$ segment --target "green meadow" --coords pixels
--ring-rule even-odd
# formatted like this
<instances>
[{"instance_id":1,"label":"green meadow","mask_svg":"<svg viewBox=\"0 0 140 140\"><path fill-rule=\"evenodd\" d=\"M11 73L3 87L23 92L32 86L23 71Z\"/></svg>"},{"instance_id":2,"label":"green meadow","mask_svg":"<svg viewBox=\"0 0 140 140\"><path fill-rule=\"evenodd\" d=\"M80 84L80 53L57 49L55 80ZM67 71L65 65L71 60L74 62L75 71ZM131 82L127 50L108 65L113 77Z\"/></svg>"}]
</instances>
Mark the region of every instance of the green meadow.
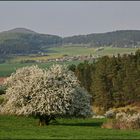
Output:
<instances>
[{"instance_id":1,"label":"green meadow","mask_svg":"<svg viewBox=\"0 0 140 140\"><path fill-rule=\"evenodd\" d=\"M10 116L0 116L0 139L113 139L140 139L140 131L138 130L119 130L107 129L101 128L102 123L106 121L106 119L57 119L58 123L54 124L50 124L49 126L39 126L38 124L38 120L33 118L22 117Z\"/></svg>"},{"instance_id":2,"label":"green meadow","mask_svg":"<svg viewBox=\"0 0 140 140\"><path fill-rule=\"evenodd\" d=\"M77 55L89 55L91 54L96 56L99 55L103 56L106 55L117 55L118 53L122 54L127 53L132 53L130 52L134 53L137 49L138 48L118 48L108 47L104 47L104 49L99 51L95 51L98 49L96 48L87 47L85 46L86 47L76 46L78 47L74 46L75 47L71 46L65 47L61 46L63 47L52 48L48 49L53 53L50 53L50 55L58 55L56 54L66 55L64 54L72 56Z\"/></svg>"}]
</instances>

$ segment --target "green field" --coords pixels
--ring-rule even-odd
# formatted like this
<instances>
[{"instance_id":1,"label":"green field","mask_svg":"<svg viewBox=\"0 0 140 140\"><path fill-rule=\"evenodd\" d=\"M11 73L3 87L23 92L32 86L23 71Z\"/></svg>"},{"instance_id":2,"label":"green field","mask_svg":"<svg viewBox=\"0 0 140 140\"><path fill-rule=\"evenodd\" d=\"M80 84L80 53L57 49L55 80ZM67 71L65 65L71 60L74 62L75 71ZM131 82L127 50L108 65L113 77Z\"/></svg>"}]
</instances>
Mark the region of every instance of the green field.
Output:
<instances>
[{"instance_id":1,"label":"green field","mask_svg":"<svg viewBox=\"0 0 140 140\"><path fill-rule=\"evenodd\" d=\"M0 116L0 139L140 139L140 131L138 130L121 130L105 129L101 128L102 123L106 120L104 119L59 119L57 124L51 124L48 126L38 126L38 120L36 119L23 117L7 116Z\"/></svg>"},{"instance_id":2,"label":"green field","mask_svg":"<svg viewBox=\"0 0 140 140\"><path fill-rule=\"evenodd\" d=\"M81 47L74 47L70 46L68 47L63 47L51 48L49 49L51 53L48 53L48 56L40 56L35 57L31 56L22 56L16 57L13 59L12 59L10 63L8 63L0 64L0 77L3 77L8 76L18 68L31 65L36 65L36 64L43 68L46 67L47 67L53 64L55 64L58 62L54 62L36 63L19 63L20 61L25 60L46 60L52 58L59 58L64 56L65 55L73 56L78 55L89 55L91 54L95 56L112 55L117 55L118 53L122 54L127 53L133 53L138 49L136 48L116 48L106 47L102 50L98 51L97 52L95 48ZM64 63L68 65L71 64L77 64L83 61L72 61L70 62L59 62L59 64L64 64Z\"/></svg>"},{"instance_id":3,"label":"green field","mask_svg":"<svg viewBox=\"0 0 140 140\"><path fill-rule=\"evenodd\" d=\"M54 62L40 63L6 63L0 64L0 77L6 77L12 75L10 74L16 71L16 69L27 66L36 65L37 65L41 68L47 68L54 64L66 64L64 65L76 64L76 65L82 61L75 61L73 62L64 62L66 63L60 62L56 62L58 63Z\"/></svg>"},{"instance_id":4,"label":"green field","mask_svg":"<svg viewBox=\"0 0 140 140\"><path fill-rule=\"evenodd\" d=\"M53 52L54 50L54 53L50 53L50 55L55 55L59 54L64 55L66 54L71 56L78 55L89 55L91 54L96 56L99 55L103 56L104 55L115 55L119 53L121 54L128 53L132 53L130 52L134 53L137 49L138 48L116 48L108 47L104 47L104 49L99 51L95 51L97 50L97 48L85 47L74 47L70 46L68 47L64 47L50 48L49 50Z\"/></svg>"},{"instance_id":5,"label":"green field","mask_svg":"<svg viewBox=\"0 0 140 140\"><path fill-rule=\"evenodd\" d=\"M34 55L28 56L19 56L12 59L11 62L19 62L23 60L38 60L45 61L49 59L61 58L62 57L65 55L71 56L82 55L92 55L96 56L113 55L117 55L118 53L122 54L127 53L132 53L130 52L134 53L137 49L138 48L116 48L108 47L104 47L104 49L99 51L97 51L96 52L97 48L85 47L67 46L69 47L59 47L49 48L49 53L47 53L47 56L32 56Z\"/></svg>"}]
</instances>

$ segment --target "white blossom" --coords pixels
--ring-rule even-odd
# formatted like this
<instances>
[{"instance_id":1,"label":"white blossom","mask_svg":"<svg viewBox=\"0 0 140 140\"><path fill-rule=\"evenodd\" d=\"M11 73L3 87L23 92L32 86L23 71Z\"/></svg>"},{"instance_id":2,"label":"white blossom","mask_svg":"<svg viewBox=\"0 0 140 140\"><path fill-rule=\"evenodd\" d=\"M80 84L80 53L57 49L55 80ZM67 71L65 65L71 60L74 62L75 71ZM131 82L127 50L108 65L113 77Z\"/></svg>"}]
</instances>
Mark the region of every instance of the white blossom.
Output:
<instances>
[{"instance_id":1,"label":"white blossom","mask_svg":"<svg viewBox=\"0 0 140 140\"><path fill-rule=\"evenodd\" d=\"M106 118L114 118L116 116L116 112L113 110L109 110L104 114Z\"/></svg>"},{"instance_id":2,"label":"white blossom","mask_svg":"<svg viewBox=\"0 0 140 140\"><path fill-rule=\"evenodd\" d=\"M8 78L6 79L4 84L7 86L6 94L4 96L4 101L2 105L1 104L1 108L0 112L3 113L7 114L26 115L34 115L38 114L43 115L43 114L50 115L66 115L66 114L78 117L78 116L87 117L91 115L90 96L85 90L86 89L81 88L79 83L73 72L69 71L66 66L58 65L54 65L49 69L41 69L37 66L24 67L19 69Z\"/></svg>"}]
</instances>

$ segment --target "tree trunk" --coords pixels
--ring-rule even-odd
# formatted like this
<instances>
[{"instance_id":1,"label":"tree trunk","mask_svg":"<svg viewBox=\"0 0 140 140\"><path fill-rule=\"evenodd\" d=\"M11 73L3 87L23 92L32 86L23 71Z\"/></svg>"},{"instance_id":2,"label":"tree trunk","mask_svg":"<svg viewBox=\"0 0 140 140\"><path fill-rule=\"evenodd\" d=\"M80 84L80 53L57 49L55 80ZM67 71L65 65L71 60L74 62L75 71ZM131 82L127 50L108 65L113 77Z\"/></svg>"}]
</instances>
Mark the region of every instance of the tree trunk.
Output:
<instances>
[{"instance_id":1,"label":"tree trunk","mask_svg":"<svg viewBox=\"0 0 140 140\"><path fill-rule=\"evenodd\" d=\"M49 123L51 120L52 119L51 116L48 116L44 115L46 116L43 115L41 116L39 116L39 124L40 126L49 125Z\"/></svg>"}]
</instances>

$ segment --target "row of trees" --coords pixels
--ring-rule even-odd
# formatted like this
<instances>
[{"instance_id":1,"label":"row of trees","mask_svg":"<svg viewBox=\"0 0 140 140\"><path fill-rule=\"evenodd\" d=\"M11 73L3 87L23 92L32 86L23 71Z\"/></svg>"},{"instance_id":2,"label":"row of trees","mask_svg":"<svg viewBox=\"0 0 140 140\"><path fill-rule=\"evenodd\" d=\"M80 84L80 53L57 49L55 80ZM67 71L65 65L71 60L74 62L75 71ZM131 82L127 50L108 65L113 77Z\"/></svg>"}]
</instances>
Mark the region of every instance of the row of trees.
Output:
<instances>
[{"instance_id":1,"label":"row of trees","mask_svg":"<svg viewBox=\"0 0 140 140\"><path fill-rule=\"evenodd\" d=\"M94 104L95 105L102 108L106 110L112 107L117 107L124 106L126 105L135 103L140 101L140 50L139 50L134 54L120 56L119 53L117 57L113 56L114 57L105 56L100 58L92 63L88 63L88 62L81 63L77 66L73 65L70 66L70 69L75 72L76 75L81 82L81 86L84 86L91 95L93 96Z\"/></svg>"}]
</instances>

